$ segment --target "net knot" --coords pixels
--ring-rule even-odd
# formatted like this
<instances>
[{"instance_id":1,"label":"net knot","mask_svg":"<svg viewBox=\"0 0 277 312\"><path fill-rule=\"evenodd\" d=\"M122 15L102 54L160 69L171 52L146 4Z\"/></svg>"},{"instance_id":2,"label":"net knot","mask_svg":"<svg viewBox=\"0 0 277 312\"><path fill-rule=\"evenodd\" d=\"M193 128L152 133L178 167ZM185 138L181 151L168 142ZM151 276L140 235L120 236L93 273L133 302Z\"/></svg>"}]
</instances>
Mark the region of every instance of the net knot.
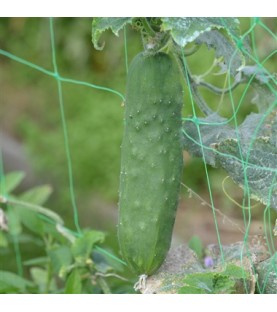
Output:
<instances>
[{"instance_id":1,"label":"net knot","mask_svg":"<svg viewBox=\"0 0 277 312\"><path fill-rule=\"evenodd\" d=\"M254 17L253 20L254 24L259 24L260 22L260 18L258 17Z\"/></svg>"},{"instance_id":2,"label":"net knot","mask_svg":"<svg viewBox=\"0 0 277 312\"><path fill-rule=\"evenodd\" d=\"M243 40L242 39L238 39L236 42L236 44L239 50L242 50L243 46Z\"/></svg>"},{"instance_id":3,"label":"net knot","mask_svg":"<svg viewBox=\"0 0 277 312\"><path fill-rule=\"evenodd\" d=\"M60 76L58 72L55 72L54 71L53 76L56 80L60 80Z\"/></svg>"},{"instance_id":4,"label":"net knot","mask_svg":"<svg viewBox=\"0 0 277 312\"><path fill-rule=\"evenodd\" d=\"M196 125L200 125L201 121L198 119L200 118L198 118L194 116L194 117L191 118L191 121Z\"/></svg>"}]
</instances>

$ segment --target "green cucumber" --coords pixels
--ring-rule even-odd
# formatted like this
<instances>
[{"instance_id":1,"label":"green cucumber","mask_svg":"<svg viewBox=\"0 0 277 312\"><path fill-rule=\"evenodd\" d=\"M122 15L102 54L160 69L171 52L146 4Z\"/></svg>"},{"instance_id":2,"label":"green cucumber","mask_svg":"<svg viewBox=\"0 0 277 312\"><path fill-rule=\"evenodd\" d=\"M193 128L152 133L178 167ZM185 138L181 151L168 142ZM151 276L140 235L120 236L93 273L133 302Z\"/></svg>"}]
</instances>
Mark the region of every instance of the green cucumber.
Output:
<instances>
[{"instance_id":1,"label":"green cucumber","mask_svg":"<svg viewBox=\"0 0 277 312\"><path fill-rule=\"evenodd\" d=\"M121 151L121 165L119 199L119 216L118 233L120 249L123 257L132 270L138 274L152 275L163 262L170 246L179 194L183 163L181 137L181 114L183 99L181 79L178 66L174 58L167 54L161 52L154 55L149 55L142 53L138 54L132 62L128 73L125 112L125 126Z\"/></svg>"}]
</instances>

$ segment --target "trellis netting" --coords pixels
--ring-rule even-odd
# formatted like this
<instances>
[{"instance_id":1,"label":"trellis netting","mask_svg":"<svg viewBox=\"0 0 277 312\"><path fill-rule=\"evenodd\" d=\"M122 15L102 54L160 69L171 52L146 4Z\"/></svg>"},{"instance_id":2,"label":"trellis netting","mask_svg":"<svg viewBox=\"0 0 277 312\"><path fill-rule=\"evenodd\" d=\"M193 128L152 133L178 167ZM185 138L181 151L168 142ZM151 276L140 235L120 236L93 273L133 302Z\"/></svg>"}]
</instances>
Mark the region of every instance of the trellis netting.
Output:
<instances>
[{"instance_id":1,"label":"trellis netting","mask_svg":"<svg viewBox=\"0 0 277 312\"><path fill-rule=\"evenodd\" d=\"M171 250L165 263L156 274L148 278L140 290L145 293L277 293L276 213L277 207L277 79L277 18L168 18L94 18L92 22L92 45L90 38L82 38L82 32L69 27L71 33L60 33L57 39L57 28L62 27L61 19L42 19L47 24L47 34L44 27L30 30L34 35L39 33L50 41L42 48L30 43L31 62L28 57L21 57L21 46L14 44L14 51L6 49L5 40L14 33L22 21L15 19L9 24L7 19L0 21L3 26L0 35L0 65L1 97L0 122L5 125L6 113L16 108L5 108L7 98L12 96L3 75L9 65L16 77L9 77L9 82L14 84L11 89L17 87L16 82L24 86L24 78L20 74L22 68L39 73L40 81L32 81L38 93L46 78L54 82L48 93L57 93L55 116L48 123L57 123L61 125L64 156L57 155L57 167L66 168L66 191L70 196L72 219L71 226L66 226L59 214L42 206L50 193L49 188L40 188L38 193L29 191L20 196L12 193L23 177L21 173L6 173L2 141L0 144L0 292L29 292L40 271L34 271L29 280L28 267L33 264L23 259L21 246L29 239L29 234L24 234L26 229L38 235L38 246L43 241L51 246L48 250L49 261L53 261L53 247L47 239L56 239L60 236L74 245L76 240L87 239L92 249L115 262L125 265L120 256L98 246L102 239L100 231L96 236L85 234L80 217L76 187L81 178L76 179L74 168L82 158L72 148L75 135L70 129L75 109L67 109L67 93L71 93L70 87L82 88L80 92L90 92L92 98L100 92L105 93L117 107L124 107L124 92L109 88L107 80L103 86L78 79L73 79L62 73L59 58L59 44L62 36L71 36L75 40L68 51L63 47L63 53L75 53L77 65L82 69L82 63L78 57L79 52L89 60L89 52L84 54L82 42L86 40L90 43L87 49L104 49L93 56L97 59L113 48L107 40L117 40L115 51L109 52L109 71L115 68L112 58L120 60L121 71L116 73L127 76L130 55L135 54L134 49L129 43L138 30L141 34L144 49L170 51L174 52L184 79L184 101L182 135L185 162L184 169L187 180L182 182L181 197L193 197L212 218L216 241L204 248L198 239ZM193 190L186 175L186 160L200 158L205 191ZM65 248L64 252L73 254L69 257L61 256L67 267L60 264L58 270L62 278L82 279L75 269L78 262L79 249L72 246L71 251ZM226 244L222 244L221 220L240 233L241 240ZM105 279L109 274L95 267L90 273L100 279L100 287L105 293L109 287ZM235 212L235 219L240 221L240 227L227 210L216 205L219 196L224 198ZM52 159L51 164L55 163L55 150L47 149L47 131L40 141ZM101 38L110 30L120 38L107 37L105 48ZM45 64L36 64L37 54L42 52L45 57ZM255 232L250 229L257 219L263 227ZM15 259L14 272L10 268L7 261L9 257ZM217 169L224 178L219 182L213 177ZM48 282L47 291L54 292L58 290ZM46 265L41 257L33 265ZM66 28L75 19L65 20ZM89 131L84 145L89 145ZM78 109L85 110L81 103L77 103ZM83 285L74 291L84 292ZM196 176L199 168L193 167ZM109 114L110 124L114 120ZM29 136L34 135L30 127ZM63 268L67 273L61 274ZM101 65L95 61L96 67ZM69 289L69 281L65 289ZM33 222L35 216L40 216Z\"/></svg>"}]
</instances>

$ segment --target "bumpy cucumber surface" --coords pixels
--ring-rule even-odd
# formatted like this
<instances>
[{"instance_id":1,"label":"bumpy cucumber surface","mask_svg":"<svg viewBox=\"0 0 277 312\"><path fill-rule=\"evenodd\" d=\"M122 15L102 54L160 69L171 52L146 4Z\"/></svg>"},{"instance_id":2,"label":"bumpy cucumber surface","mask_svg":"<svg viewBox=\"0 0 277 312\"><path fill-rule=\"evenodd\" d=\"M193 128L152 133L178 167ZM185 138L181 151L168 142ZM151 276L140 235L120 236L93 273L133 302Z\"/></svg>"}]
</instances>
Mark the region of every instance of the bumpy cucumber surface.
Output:
<instances>
[{"instance_id":1,"label":"bumpy cucumber surface","mask_svg":"<svg viewBox=\"0 0 277 312\"><path fill-rule=\"evenodd\" d=\"M154 55L146 55L142 53L135 57L131 64L128 75L125 109L125 126L121 151L122 155L121 164L119 199L119 214L118 235L122 255L126 262L136 273L150 275L154 273L163 262L170 246L172 233L178 201L183 162L181 139L181 112L183 100L181 80L177 65L172 57L164 53L158 53Z\"/></svg>"}]
</instances>

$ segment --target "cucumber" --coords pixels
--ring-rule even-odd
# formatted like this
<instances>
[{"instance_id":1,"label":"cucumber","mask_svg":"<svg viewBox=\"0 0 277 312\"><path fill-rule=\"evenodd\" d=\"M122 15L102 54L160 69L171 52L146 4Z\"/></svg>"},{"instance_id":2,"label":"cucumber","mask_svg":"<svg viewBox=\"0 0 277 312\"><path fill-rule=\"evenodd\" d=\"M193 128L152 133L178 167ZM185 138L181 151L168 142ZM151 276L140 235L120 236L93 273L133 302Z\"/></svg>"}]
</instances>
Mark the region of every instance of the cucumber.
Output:
<instances>
[{"instance_id":1,"label":"cucumber","mask_svg":"<svg viewBox=\"0 0 277 312\"><path fill-rule=\"evenodd\" d=\"M170 246L172 233L178 201L183 162L181 138L181 114L183 99L183 94L180 74L177 64L173 58L167 54L161 52L154 55L138 54L132 62L128 73L125 109L125 126L121 148L121 165L119 199L119 214L118 235L121 252L123 257L131 269L138 274L152 275L163 262Z\"/></svg>"}]
</instances>

